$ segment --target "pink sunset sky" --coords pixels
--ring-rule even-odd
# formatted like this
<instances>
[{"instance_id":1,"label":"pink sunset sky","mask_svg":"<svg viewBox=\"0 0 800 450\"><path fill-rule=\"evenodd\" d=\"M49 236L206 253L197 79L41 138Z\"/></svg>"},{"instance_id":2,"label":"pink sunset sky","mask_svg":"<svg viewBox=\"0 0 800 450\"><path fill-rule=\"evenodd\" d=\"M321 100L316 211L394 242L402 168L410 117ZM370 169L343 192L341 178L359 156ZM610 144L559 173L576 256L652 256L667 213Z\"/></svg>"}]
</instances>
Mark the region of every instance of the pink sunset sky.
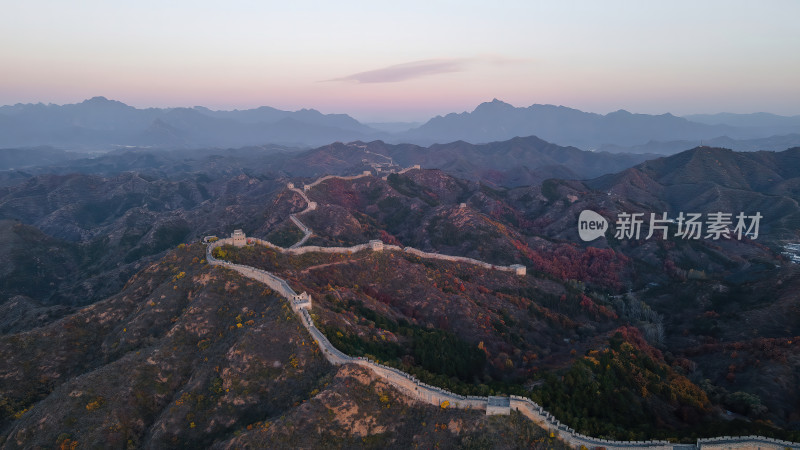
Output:
<instances>
[{"instance_id":1,"label":"pink sunset sky","mask_svg":"<svg viewBox=\"0 0 800 450\"><path fill-rule=\"evenodd\" d=\"M243 109L265 105L288 110L314 108L326 113L349 113L361 121L425 120L434 115L472 110L477 104L497 98L518 106L547 103L603 113L623 108L633 112L678 114L763 111L786 115L800 114L800 2L792 0L736 1L511 1L494 4L468 1L394 2L137 1L133 2L29 0L5 4L0 19L0 104L29 103L73 103L100 95L139 107L207 106L213 109Z\"/></svg>"}]
</instances>

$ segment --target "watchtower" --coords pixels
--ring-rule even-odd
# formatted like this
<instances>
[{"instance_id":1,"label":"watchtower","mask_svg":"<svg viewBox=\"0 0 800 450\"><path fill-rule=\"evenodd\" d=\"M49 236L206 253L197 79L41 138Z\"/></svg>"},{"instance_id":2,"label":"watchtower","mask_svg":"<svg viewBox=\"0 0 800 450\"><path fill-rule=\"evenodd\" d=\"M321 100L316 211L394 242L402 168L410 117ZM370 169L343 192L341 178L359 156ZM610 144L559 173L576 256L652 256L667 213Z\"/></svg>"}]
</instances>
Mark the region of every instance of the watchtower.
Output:
<instances>
[{"instance_id":1,"label":"watchtower","mask_svg":"<svg viewBox=\"0 0 800 450\"><path fill-rule=\"evenodd\" d=\"M294 295L292 299L292 306L293 310L298 311L301 309L311 310L311 296L305 291L300 294Z\"/></svg>"},{"instance_id":2,"label":"watchtower","mask_svg":"<svg viewBox=\"0 0 800 450\"><path fill-rule=\"evenodd\" d=\"M232 240L235 247L242 247L246 245L246 236L244 232L240 229L236 229L238 230L234 230L234 231L231 235Z\"/></svg>"},{"instance_id":3,"label":"watchtower","mask_svg":"<svg viewBox=\"0 0 800 450\"><path fill-rule=\"evenodd\" d=\"M515 264L510 266L514 271L516 275L523 276L527 275L526 274L526 266L518 264Z\"/></svg>"}]
</instances>

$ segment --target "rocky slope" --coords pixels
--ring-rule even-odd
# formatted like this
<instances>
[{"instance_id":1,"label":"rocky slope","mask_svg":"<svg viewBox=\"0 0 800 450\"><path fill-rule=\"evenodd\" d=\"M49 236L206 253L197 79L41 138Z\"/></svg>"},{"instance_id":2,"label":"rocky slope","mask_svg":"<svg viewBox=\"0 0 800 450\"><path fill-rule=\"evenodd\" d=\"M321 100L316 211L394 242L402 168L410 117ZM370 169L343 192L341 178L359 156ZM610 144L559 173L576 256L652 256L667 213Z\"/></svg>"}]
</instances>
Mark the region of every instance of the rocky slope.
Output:
<instances>
[{"instance_id":1,"label":"rocky slope","mask_svg":"<svg viewBox=\"0 0 800 450\"><path fill-rule=\"evenodd\" d=\"M263 286L222 269L213 269L204 263L201 244L175 249L167 257L136 275L120 293L36 330L0 337L2 417L0 423L4 448L95 446L168 448L177 446L230 448L251 444L282 446L326 443L375 447L416 445L446 447L499 441L509 447L554 445L543 432L518 417L492 420L479 412L453 411L413 404L361 370L346 368L334 370L324 360L285 302Z\"/></svg>"}]
</instances>

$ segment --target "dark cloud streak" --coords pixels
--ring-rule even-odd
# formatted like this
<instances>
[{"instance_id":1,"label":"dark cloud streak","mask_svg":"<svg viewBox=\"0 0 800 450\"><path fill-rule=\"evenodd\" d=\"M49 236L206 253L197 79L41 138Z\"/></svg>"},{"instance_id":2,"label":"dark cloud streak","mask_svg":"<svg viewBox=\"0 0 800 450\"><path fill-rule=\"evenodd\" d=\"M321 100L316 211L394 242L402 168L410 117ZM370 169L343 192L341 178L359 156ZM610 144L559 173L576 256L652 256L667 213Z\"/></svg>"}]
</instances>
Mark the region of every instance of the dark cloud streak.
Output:
<instances>
[{"instance_id":1,"label":"dark cloud streak","mask_svg":"<svg viewBox=\"0 0 800 450\"><path fill-rule=\"evenodd\" d=\"M444 73L460 72L466 70L468 63L473 60L466 58L459 59L434 59L417 61L395 65L379 69L357 73L348 76L326 81L348 81L360 83L382 83L399 82L422 77Z\"/></svg>"}]
</instances>

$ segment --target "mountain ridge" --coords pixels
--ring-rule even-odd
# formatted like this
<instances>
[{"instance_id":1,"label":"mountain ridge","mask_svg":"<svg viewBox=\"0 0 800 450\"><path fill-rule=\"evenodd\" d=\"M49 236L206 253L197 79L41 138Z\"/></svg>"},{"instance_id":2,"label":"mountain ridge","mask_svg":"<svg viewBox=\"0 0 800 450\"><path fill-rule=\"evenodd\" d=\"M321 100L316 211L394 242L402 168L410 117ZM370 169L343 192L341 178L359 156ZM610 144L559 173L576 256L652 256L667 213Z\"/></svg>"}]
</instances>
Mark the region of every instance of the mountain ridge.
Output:
<instances>
[{"instance_id":1,"label":"mountain ridge","mask_svg":"<svg viewBox=\"0 0 800 450\"><path fill-rule=\"evenodd\" d=\"M248 110L216 111L204 107L148 108L139 109L118 101L96 96L78 103L61 105L49 104L18 104L0 107L0 147L47 145L70 148L94 148L99 146L134 145L193 147L205 145L240 146L270 143L283 144L321 145L337 139L355 140L382 134L345 114L325 114L313 109L303 109L292 112L265 106ZM164 139L159 139L159 134L147 131L162 124L175 128L176 132ZM280 122L288 119L301 126L282 133Z\"/></svg>"},{"instance_id":2,"label":"mountain ridge","mask_svg":"<svg viewBox=\"0 0 800 450\"><path fill-rule=\"evenodd\" d=\"M0 147L12 147L48 145L69 149L94 149L119 146L141 146L193 148L209 145L228 147L273 144L313 147L336 141L369 141L377 139L392 143L409 143L425 145L463 140L475 144L506 140L519 136L535 135L560 145L589 149L642 146L649 142L698 141L727 137L733 140L752 140L788 136L792 145L800 144L800 124L796 118L771 115L730 116L697 115L699 122L667 113L656 115L633 113L622 109L603 115L563 106L535 104L525 107L517 107L497 99L477 105L472 111L433 117L421 125L411 128L414 124L367 125L346 114L324 114L314 109L286 111L267 106L241 110L213 110L203 106L164 108L137 108L98 95L78 103L61 105L37 103L0 106ZM171 133L153 132L164 124L176 129ZM740 145L764 149L758 141ZM643 152L662 152L657 145Z\"/></svg>"},{"instance_id":3,"label":"mountain ridge","mask_svg":"<svg viewBox=\"0 0 800 450\"><path fill-rule=\"evenodd\" d=\"M297 176L318 176L328 173L337 173L347 167L364 170L370 169L369 163L361 163L365 159L375 164L388 162L381 157L374 157L375 153L389 157L394 163L405 167L418 164L428 168L438 168L463 178L474 180L483 180L497 185L514 186L539 183L555 174L562 174L569 178L591 178L629 167L657 155L614 154L589 152L573 147L564 147L533 136L528 136L481 144L474 144L461 140L425 147L413 144L391 144L380 140L368 142L358 141L346 143L339 142L307 151L288 161L282 169Z\"/></svg>"},{"instance_id":4,"label":"mountain ridge","mask_svg":"<svg viewBox=\"0 0 800 450\"><path fill-rule=\"evenodd\" d=\"M641 144L649 139L672 138L709 138L738 132L736 128L725 126L717 126L695 123L668 113L659 115L634 114L622 109L605 115L585 112L562 106L533 104L527 107L516 107L495 99L478 105L472 112L435 117L419 127L401 134L400 139L416 139L423 142L458 138L478 143L511 138L508 134L525 135L536 135L546 140L560 144L592 149L605 144L630 145Z\"/></svg>"}]
</instances>

